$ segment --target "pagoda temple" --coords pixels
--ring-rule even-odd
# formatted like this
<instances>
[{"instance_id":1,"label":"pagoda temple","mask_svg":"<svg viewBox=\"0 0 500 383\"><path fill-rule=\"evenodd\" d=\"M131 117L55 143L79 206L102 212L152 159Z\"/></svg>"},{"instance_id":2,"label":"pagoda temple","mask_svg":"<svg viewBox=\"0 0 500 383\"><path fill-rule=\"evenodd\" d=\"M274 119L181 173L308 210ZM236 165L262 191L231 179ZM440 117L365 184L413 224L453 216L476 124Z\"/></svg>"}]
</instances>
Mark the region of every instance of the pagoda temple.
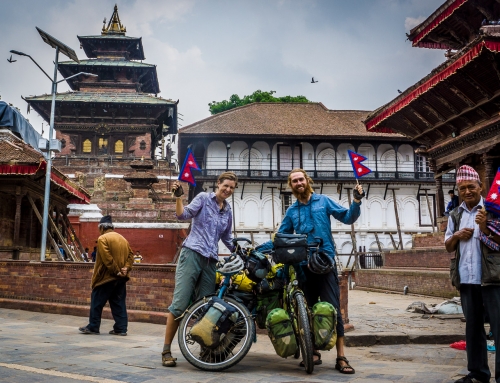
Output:
<instances>
[{"instance_id":1,"label":"pagoda temple","mask_svg":"<svg viewBox=\"0 0 500 383\"><path fill-rule=\"evenodd\" d=\"M423 22L410 31L408 38L415 47L447 50L445 54L446 61L390 102L368 115L364 122L368 132L399 132L420 145L416 153L428 157L436 182L438 216L442 216L445 208L442 189L442 178L445 173L452 171L464 164L469 164L477 170L483 183L483 192L487 193L500 162L500 2L493 0L448 0Z\"/></svg>"},{"instance_id":2,"label":"pagoda temple","mask_svg":"<svg viewBox=\"0 0 500 383\"><path fill-rule=\"evenodd\" d=\"M79 36L80 46L88 58L79 62L72 61L60 62L58 70L65 79L80 72L92 73L98 76L78 76L66 81L73 91L65 93L57 93L56 100L55 122L56 138L62 142L62 150L57 156L69 156L131 158L139 157L154 158L156 148L161 145L163 136L177 133L177 102L159 97L160 89L155 65L141 62L145 59L142 38L126 36L126 29L121 22L116 4L113 13L107 25L105 19L101 35ZM48 123L50 121L51 94L24 98Z\"/></svg>"},{"instance_id":3,"label":"pagoda temple","mask_svg":"<svg viewBox=\"0 0 500 383\"><path fill-rule=\"evenodd\" d=\"M177 222L175 215L175 202L171 194L171 179L176 179L176 166L171 160L171 146L177 133L177 101L161 98L156 65L146 64L142 38L127 36L116 5L111 17L103 26L100 35L78 36L80 47L88 58L80 61L66 61L58 63L58 70L70 87L72 91L56 94L55 121L56 138L60 140L62 149L53 160L53 164L71 180L91 193L90 205L83 210L77 205L71 205L69 215L85 247L92 249L98 236L97 223L102 215L111 215L116 229L127 237L133 249L141 251L146 263L165 263L171 260L185 236L182 231L185 225ZM32 108L49 123L52 96L48 94L24 98ZM81 72L90 73L97 76L80 76L68 78ZM137 167L148 171L134 172Z\"/></svg>"}]
</instances>

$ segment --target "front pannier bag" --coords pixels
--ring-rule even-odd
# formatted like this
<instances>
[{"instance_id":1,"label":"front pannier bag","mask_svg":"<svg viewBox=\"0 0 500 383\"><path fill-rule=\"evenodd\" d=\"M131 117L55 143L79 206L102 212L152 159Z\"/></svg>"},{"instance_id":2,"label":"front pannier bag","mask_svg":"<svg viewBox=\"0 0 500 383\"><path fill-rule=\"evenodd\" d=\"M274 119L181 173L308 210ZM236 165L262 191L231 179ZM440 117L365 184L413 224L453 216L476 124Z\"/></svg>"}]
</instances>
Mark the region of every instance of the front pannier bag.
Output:
<instances>
[{"instance_id":1,"label":"front pannier bag","mask_svg":"<svg viewBox=\"0 0 500 383\"><path fill-rule=\"evenodd\" d=\"M276 352L280 356L284 358L295 354L298 348L296 338L292 326L291 320L287 312L281 308L276 308L269 313L266 319L266 327L270 338Z\"/></svg>"},{"instance_id":2,"label":"front pannier bag","mask_svg":"<svg viewBox=\"0 0 500 383\"><path fill-rule=\"evenodd\" d=\"M275 263L292 264L297 264L307 259L307 234L290 234L276 233L274 240L275 253L273 259Z\"/></svg>"},{"instance_id":3,"label":"front pannier bag","mask_svg":"<svg viewBox=\"0 0 500 383\"><path fill-rule=\"evenodd\" d=\"M192 339L204 347L211 349L216 348L224 338L228 332L238 319L239 314L237 309L218 297L212 297L207 305L205 313L192 327L190 333Z\"/></svg>"}]
</instances>

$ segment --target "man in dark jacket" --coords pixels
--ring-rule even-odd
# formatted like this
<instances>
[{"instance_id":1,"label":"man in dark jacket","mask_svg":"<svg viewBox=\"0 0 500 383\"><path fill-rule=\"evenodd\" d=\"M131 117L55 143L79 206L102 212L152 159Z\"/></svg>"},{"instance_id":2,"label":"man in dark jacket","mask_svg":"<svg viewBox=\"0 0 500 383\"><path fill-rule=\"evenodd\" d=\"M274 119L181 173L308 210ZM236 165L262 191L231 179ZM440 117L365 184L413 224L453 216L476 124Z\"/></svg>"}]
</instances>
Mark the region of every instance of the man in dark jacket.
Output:
<instances>
[{"instance_id":1,"label":"man in dark jacket","mask_svg":"<svg viewBox=\"0 0 500 383\"><path fill-rule=\"evenodd\" d=\"M488 228L488 223L484 200L481 194L482 188L478 173L471 166L463 165L457 172L456 180L460 197L463 202L457 209L451 211L445 236L445 244L447 252L455 252L456 256L452 259L450 272L453 285L460 291L461 301L466 321L466 347L469 374L455 383L489 382L491 374L488 365L487 345L484 324L485 313L489 314L491 329L497 348L500 343L500 269L497 264L500 256L495 244L500 244L500 236ZM497 352L495 363L495 382L500 383L500 356Z\"/></svg>"},{"instance_id":2,"label":"man in dark jacket","mask_svg":"<svg viewBox=\"0 0 500 383\"><path fill-rule=\"evenodd\" d=\"M111 216L108 215L102 218L99 224L100 237L98 239L98 249L91 284L92 289L89 322L87 326L79 328L79 331L85 334L99 334L103 307L108 300L115 323L109 334L127 336L128 318L126 308L126 283L129 279L129 271L131 270L133 262L133 252L127 240L122 236L114 231Z\"/></svg>"},{"instance_id":3,"label":"man in dark jacket","mask_svg":"<svg viewBox=\"0 0 500 383\"><path fill-rule=\"evenodd\" d=\"M445 215L448 216L450 212L454 209L459 206L459 199L457 195L455 195L454 190L449 190L448 193L450 197L450 201L447 205L446 212L445 210Z\"/></svg>"}]
</instances>

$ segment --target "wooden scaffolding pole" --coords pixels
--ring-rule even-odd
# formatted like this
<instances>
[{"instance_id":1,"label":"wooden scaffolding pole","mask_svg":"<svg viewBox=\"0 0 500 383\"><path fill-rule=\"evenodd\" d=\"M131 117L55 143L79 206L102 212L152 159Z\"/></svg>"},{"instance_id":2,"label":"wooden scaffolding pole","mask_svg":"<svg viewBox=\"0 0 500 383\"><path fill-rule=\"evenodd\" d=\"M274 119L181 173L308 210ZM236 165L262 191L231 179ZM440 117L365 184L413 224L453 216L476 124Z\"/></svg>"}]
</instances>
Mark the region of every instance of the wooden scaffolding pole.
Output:
<instances>
[{"instance_id":1,"label":"wooden scaffolding pole","mask_svg":"<svg viewBox=\"0 0 500 383\"><path fill-rule=\"evenodd\" d=\"M392 191L394 207L396 222L397 226L397 230L399 238L399 246L401 249L402 251L403 247L403 243L401 230L400 225L399 216L397 206L396 196L395 193L395 189L391 189ZM397 249L396 246L395 249Z\"/></svg>"},{"instance_id":2,"label":"wooden scaffolding pole","mask_svg":"<svg viewBox=\"0 0 500 383\"><path fill-rule=\"evenodd\" d=\"M64 261L64 258L60 251L60 250L52 236L49 230L47 230L47 236L55 252L59 259L59 260ZM33 199L29 193L27 195L28 200L30 203L32 207L32 209L37 217L41 225L43 221L42 217L36 206L36 205Z\"/></svg>"},{"instance_id":3,"label":"wooden scaffolding pole","mask_svg":"<svg viewBox=\"0 0 500 383\"><path fill-rule=\"evenodd\" d=\"M433 215L431 207L430 202L427 191L427 189L424 189L425 193L426 200L429 214L432 231L433 233L435 232L434 223L434 215Z\"/></svg>"}]
</instances>

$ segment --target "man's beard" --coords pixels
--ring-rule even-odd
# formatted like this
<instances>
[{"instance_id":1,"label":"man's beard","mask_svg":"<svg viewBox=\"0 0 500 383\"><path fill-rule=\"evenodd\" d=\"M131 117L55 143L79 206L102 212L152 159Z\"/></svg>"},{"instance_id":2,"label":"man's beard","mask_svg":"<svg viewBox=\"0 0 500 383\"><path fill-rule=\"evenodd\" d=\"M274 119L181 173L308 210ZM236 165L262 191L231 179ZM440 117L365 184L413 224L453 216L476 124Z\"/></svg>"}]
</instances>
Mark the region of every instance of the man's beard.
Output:
<instances>
[{"instance_id":1,"label":"man's beard","mask_svg":"<svg viewBox=\"0 0 500 383\"><path fill-rule=\"evenodd\" d=\"M296 191L298 190L292 189L292 191L293 195L299 200L308 200L310 196L312 191L310 186L307 184L302 192Z\"/></svg>"}]
</instances>

